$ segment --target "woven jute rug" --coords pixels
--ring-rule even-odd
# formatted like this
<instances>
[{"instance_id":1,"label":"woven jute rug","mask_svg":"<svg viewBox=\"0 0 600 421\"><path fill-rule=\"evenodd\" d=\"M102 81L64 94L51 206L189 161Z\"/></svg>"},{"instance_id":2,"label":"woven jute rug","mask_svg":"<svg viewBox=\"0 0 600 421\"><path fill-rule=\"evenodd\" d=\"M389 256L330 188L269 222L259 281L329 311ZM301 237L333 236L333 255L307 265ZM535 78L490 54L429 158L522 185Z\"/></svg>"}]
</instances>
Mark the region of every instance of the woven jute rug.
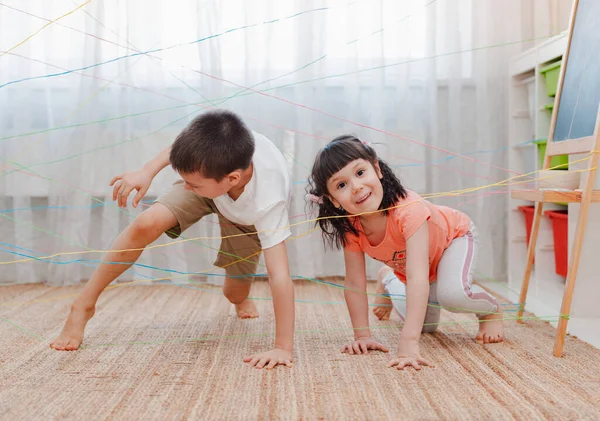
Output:
<instances>
[{"instance_id":1,"label":"woven jute rug","mask_svg":"<svg viewBox=\"0 0 600 421\"><path fill-rule=\"evenodd\" d=\"M274 321L271 300L256 299L262 317L251 320L238 320L233 308L214 286L199 286L205 290L171 285L130 286L111 289L103 294L94 317L88 325L83 349L73 352L56 352L47 345L60 331L78 287L55 288L39 285L0 287L0 418L10 420L74 419L179 420L185 419L238 420L288 419L293 420L335 419L352 420L557 420L600 419L600 351L576 339L567 337L564 358L552 357L554 329L543 321L529 321L523 325L506 321L506 342L494 345L478 345L473 340L477 327L472 316L444 312L438 333L422 335L422 354L437 363L433 369L399 371L386 368L400 334L398 316L381 323L371 316L374 335L389 346L392 352L357 356L342 355L339 349L353 338L348 314L340 288L296 281L297 316L294 367L268 371L249 368L241 361L245 354L269 349L273 342ZM269 298L268 283L259 281L253 286L252 297Z\"/></svg>"}]
</instances>

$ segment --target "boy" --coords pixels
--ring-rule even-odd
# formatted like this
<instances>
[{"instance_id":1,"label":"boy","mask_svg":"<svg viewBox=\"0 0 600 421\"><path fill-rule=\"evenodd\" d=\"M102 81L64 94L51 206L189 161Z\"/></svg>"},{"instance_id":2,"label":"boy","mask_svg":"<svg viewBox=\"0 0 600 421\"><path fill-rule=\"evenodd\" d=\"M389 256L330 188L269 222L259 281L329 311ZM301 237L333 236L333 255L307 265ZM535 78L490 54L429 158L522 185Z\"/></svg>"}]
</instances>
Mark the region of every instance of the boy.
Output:
<instances>
[{"instance_id":1,"label":"boy","mask_svg":"<svg viewBox=\"0 0 600 421\"><path fill-rule=\"evenodd\" d=\"M179 134L174 143L146 164L141 170L115 177L109 185L114 185L113 200L118 200L119 207L125 207L130 193L134 188L138 191L132 202L134 208L143 197L155 176L170 163L183 180L177 182L148 209L141 213L117 238L112 246L111 250L132 250L106 254L103 260L114 263L99 266L74 302L62 332L49 346L57 350L76 350L82 342L85 325L94 314L96 301L102 291L137 260L146 246L154 241L164 232L172 238L178 237L183 231L206 215L217 213L223 238L215 265L225 267L226 273L223 291L228 300L235 305L238 316L242 318L259 317L255 305L247 299L260 252L264 251L276 320L275 349L243 359L258 368L272 368L279 364L291 367L292 359L294 319L294 292L289 270L285 240L290 234L288 218L288 201L290 193L290 178L285 160L279 150L265 137L249 130L240 118L230 111L216 110L199 115Z\"/></svg>"}]
</instances>

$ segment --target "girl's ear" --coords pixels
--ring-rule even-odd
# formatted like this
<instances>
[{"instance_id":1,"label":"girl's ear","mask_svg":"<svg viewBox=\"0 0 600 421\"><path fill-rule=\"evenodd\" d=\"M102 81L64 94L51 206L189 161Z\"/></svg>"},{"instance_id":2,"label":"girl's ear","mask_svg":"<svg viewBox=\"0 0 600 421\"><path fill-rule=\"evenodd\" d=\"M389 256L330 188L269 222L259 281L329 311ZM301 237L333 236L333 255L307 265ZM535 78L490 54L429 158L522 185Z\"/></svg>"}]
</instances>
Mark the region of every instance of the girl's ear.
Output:
<instances>
[{"instance_id":1,"label":"girl's ear","mask_svg":"<svg viewBox=\"0 0 600 421\"><path fill-rule=\"evenodd\" d=\"M381 180L383 177L383 175L379 165L379 162L377 162L374 164L374 168L379 179Z\"/></svg>"},{"instance_id":2,"label":"girl's ear","mask_svg":"<svg viewBox=\"0 0 600 421\"><path fill-rule=\"evenodd\" d=\"M341 207L340 206L340 203L338 202L332 197L328 195L324 197L326 197L329 201L330 200L333 205L337 208Z\"/></svg>"}]
</instances>

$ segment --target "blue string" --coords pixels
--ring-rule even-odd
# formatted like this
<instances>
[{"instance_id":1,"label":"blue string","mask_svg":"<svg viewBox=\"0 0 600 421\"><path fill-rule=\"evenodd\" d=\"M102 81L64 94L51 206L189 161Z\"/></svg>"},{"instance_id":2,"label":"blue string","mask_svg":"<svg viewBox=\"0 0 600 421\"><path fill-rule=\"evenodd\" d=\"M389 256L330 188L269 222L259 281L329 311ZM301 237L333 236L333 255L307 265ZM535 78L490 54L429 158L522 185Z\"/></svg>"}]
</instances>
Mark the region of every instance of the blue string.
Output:
<instances>
[{"instance_id":1,"label":"blue string","mask_svg":"<svg viewBox=\"0 0 600 421\"><path fill-rule=\"evenodd\" d=\"M223 274L200 272L185 272L148 265L135 262L107 262L100 260L78 259L67 261L55 261L48 259L41 259L35 256L0 248L1 251L47 263L54 264L67 264L80 263L88 266L97 267L92 263L103 264L112 264L116 265L129 264L133 266L137 266L169 273L174 273L184 275L200 275L216 277L222 277L227 276ZM302 279L340 289L347 289L342 285L309 277L299 276L290 276L294 279ZM265 277L269 277L267 273L256 273L254 274L249 274L230 276L232 278ZM386 294L391 300L406 299L406 295L402 294ZM7 243L0 242L0 244L23 250L29 250ZM152 280L157 278L155 278L135 272L138 275ZM516 306L518 304L508 303L499 305L503 306ZM160 280L176 285L183 285L167 280ZM438 302L429 301L433 304L439 305ZM505 310L508 311L518 311L516 310Z\"/></svg>"},{"instance_id":2,"label":"blue string","mask_svg":"<svg viewBox=\"0 0 600 421\"><path fill-rule=\"evenodd\" d=\"M300 12L290 16L260 23L242 26L230 29L223 32L198 39L191 42L176 44L169 47L153 49L141 52L138 52L114 58L110 60L79 68L56 73L39 76L30 77L11 81L5 83L0 86L2 88L10 85L32 80L61 76L80 71L115 62L123 59L165 51L182 46L191 45L215 38L236 31L249 28L294 18L303 14L328 10L330 7L323 7Z\"/></svg>"},{"instance_id":3,"label":"blue string","mask_svg":"<svg viewBox=\"0 0 600 421\"><path fill-rule=\"evenodd\" d=\"M87 205L81 205L59 206L39 206L33 207L13 208L0 210L0 213L11 213L19 211L32 211L37 210L60 209L91 209L99 207L108 206L117 206L116 203L104 202ZM149 204L154 202L154 200L143 200L139 203Z\"/></svg>"},{"instance_id":4,"label":"blue string","mask_svg":"<svg viewBox=\"0 0 600 421\"><path fill-rule=\"evenodd\" d=\"M411 167L419 167L441 163L449 161L461 157L459 156L451 156L429 163L423 163L403 164L391 165L392 168ZM509 147L503 147L499 148L486 150L477 150L469 152L462 153L461 156L467 156L481 154L491 154L503 151L509 149ZM530 144L541 139L534 139L536 140L531 140L514 145L515 147L524 146ZM292 184L307 184L309 180L301 180L299 181L293 181Z\"/></svg>"},{"instance_id":5,"label":"blue string","mask_svg":"<svg viewBox=\"0 0 600 421\"><path fill-rule=\"evenodd\" d=\"M391 168L410 167L418 167L427 165L431 165L446 162L458 158L458 156L450 156L434 161L432 161L431 164L421 163L406 164L392 165ZM490 154L500 152L506 150L510 148L509 146L499 148L486 150L479 150L468 152L462 154L463 156L467 156L481 154ZM510 147L517 147L531 144L536 140L529 140Z\"/></svg>"}]
</instances>

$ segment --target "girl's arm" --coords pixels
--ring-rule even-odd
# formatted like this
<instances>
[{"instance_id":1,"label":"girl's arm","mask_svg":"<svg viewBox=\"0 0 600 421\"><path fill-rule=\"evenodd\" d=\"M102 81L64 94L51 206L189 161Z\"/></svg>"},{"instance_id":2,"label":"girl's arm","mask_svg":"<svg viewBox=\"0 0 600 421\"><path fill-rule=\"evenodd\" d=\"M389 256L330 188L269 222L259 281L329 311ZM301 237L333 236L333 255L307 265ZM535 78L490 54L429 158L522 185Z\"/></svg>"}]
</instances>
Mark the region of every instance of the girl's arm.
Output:
<instances>
[{"instance_id":1,"label":"girl's arm","mask_svg":"<svg viewBox=\"0 0 600 421\"><path fill-rule=\"evenodd\" d=\"M364 253L344 250L344 254L346 274L344 294L347 305L354 330L354 336L355 340L365 337L371 337L369 328L368 313L368 297L366 293L366 269Z\"/></svg>"},{"instance_id":2,"label":"girl's arm","mask_svg":"<svg viewBox=\"0 0 600 421\"><path fill-rule=\"evenodd\" d=\"M401 339L408 340L419 341L427 309L429 293L429 240L428 225L425 221L410 238L406 241L406 276L407 280L406 287L406 319L402 330Z\"/></svg>"},{"instance_id":3,"label":"girl's arm","mask_svg":"<svg viewBox=\"0 0 600 421\"><path fill-rule=\"evenodd\" d=\"M366 293L366 270L364 252L359 252L344 250L345 265L346 273L344 296L347 304L354 332L354 344L344 346L341 352L347 352L350 354L366 354L369 349L388 352L388 349L380 343L372 339L369 327L368 312L368 297Z\"/></svg>"},{"instance_id":4,"label":"girl's arm","mask_svg":"<svg viewBox=\"0 0 600 421\"><path fill-rule=\"evenodd\" d=\"M420 356L419 342L428 305L429 291L429 240L428 225L425 221L407 241L406 246L406 271L407 275L406 292L406 317L398 346L398 358L390 362L389 366L395 366L399 369L411 365L416 369L420 369L420 364L432 366L430 362Z\"/></svg>"}]
</instances>

